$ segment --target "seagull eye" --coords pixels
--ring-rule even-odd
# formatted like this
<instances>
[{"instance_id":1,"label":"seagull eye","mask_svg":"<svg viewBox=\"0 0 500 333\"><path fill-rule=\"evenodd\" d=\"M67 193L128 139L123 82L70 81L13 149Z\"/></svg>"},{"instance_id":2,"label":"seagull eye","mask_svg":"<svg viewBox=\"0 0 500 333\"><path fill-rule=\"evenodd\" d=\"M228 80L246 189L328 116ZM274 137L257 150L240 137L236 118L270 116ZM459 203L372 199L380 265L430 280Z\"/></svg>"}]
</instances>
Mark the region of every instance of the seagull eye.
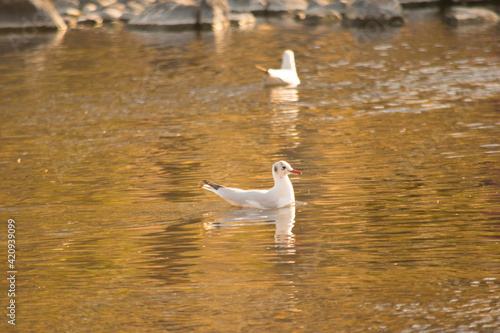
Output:
<instances>
[{"instance_id":1,"label":"seagull eye","mask_svg":"<svg viewBox=\"0 0 500 333\"><path fill-rule=\"evenodd\" d=\"M286 168L286 166L282 166L282 170L285 170Z\"/></svg>"}]
</instances>

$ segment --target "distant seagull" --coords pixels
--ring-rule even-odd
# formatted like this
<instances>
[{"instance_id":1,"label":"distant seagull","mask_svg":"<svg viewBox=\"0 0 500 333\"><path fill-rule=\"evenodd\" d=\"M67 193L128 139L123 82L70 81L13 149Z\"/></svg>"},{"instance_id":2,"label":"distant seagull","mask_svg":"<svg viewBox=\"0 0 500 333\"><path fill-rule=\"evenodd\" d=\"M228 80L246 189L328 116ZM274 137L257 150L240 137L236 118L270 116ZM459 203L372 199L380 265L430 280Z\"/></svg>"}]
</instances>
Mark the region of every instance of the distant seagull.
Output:
<instances>
[{"instance_id":1,"label":"distant seagull","mask_svg":"<svg viewBox=\"0 0 500 333\"><path fill-rule=\"evenodd\" d=\"M268 190L245 190L221 186L203 179L204 184L202 188L213 192L228 202L233 205L245 207L250 207L262 209L271 209L285 207L294 204L295 200L293 187L288 175L290 173L301 174L301 172L294 169L285 161L275 162L272 169L274 181L274 186Z\"/></svg>"},{"instance_id":2,"label":"distant seagull","mask_svg":"<svg viewBox=\"0 0 500 333\"><path fill-rule=\"evenodd\" d=\"M281 69L266 69L258 65L254 66L266 73L264 81L265 85L274 86L278 85L281 86L287 86L294 87L300 84L300 80L298 77L295 64L294 53L290 50L286 50L283 54Z\"/></svg>"}]
</instances>

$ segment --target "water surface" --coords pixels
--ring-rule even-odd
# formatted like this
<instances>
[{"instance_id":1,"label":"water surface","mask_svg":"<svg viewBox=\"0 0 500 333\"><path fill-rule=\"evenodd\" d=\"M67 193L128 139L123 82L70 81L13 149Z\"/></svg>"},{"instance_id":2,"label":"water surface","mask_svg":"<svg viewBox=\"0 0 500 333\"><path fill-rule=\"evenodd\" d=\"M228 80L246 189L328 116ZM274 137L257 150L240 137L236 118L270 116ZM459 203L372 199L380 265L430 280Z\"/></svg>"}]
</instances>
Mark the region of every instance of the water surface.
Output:
<instances>
[{"instance_id":1,"label":"water surface","mask_svg":"<svg viewBox=\"0 0 500 333\"><path fill-rule=\"evenodd\" d=\"M5 35L0 37L0 136L0 217L17 221L18 258L17 330L22 332L63 331L91 331L150 332L155 330L198 332L492 332L500 330L499 280L500 276L500 103L500 46L498 28L451 29L432 18L413 20L399 30L371 30L305 26L291 22L260 22L253 29L195 33L144 32L111 27L27 36L28 42L16 48ZM198 188L201 178L244 189L272 187L271 164L284 159L304 174L292 177L298 203L296 207L267 211L233 208L211 193ZM283 49L294 49L302 85L295 89L266 89L255 66L278 67Z\"/></svg>"}]
</instances>

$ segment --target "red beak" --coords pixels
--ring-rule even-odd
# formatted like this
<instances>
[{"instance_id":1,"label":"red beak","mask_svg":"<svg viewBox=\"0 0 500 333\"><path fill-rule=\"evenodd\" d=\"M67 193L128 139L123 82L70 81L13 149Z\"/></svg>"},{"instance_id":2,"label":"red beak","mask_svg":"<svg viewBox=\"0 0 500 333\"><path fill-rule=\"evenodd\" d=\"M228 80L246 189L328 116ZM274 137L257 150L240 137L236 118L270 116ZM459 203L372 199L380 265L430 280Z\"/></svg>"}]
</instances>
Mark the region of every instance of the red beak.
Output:
<instances>
[{"instance_id":1,"label":"red beak","mask_svg":"<svg viewBox=\"0 0 500 333\"><path fill-rule=\"evenodd\" d=\"M293 170L292 173L298 174L301 175L302 173L301 172L297 170Z\"/></svg>"}]
</instances>

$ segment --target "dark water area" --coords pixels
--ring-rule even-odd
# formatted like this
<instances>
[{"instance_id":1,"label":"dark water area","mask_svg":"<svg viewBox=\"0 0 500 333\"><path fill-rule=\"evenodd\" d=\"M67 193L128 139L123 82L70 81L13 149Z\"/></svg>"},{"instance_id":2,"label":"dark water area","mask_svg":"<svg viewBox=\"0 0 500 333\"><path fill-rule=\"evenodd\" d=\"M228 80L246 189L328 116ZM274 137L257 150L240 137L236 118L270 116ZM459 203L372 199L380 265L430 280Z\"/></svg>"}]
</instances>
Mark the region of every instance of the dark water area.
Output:
<instances>
[{"instance_id":1,"label":"dark water area","mask_svg":"<svg viewBox=\"0 0 500 333\"><path fill-rule=\"evenodd\" d=\"M145 32L113 26L57 34L39 33L0 37L0 187L1 251L7 259L7 219L16 220L16 332L64 331L125 332L178 331L199 332L500 332L500 37L498 27L449 28L436 18L414 12L405 26L397 29L353 29L329 26L305 26L289 20L259 21L254 28L208 32ZM284 159L304 174L292 177L297 206L265 211L233 207L199 187L202 178L243 189L272 187L271 164ZM253 65L278 68L283 50L294 50L301 84L296 88L264 88L261 74ZM14 330L6 321L8 262L2 264L2 329Z\"/></svg>"}]
</instances>

